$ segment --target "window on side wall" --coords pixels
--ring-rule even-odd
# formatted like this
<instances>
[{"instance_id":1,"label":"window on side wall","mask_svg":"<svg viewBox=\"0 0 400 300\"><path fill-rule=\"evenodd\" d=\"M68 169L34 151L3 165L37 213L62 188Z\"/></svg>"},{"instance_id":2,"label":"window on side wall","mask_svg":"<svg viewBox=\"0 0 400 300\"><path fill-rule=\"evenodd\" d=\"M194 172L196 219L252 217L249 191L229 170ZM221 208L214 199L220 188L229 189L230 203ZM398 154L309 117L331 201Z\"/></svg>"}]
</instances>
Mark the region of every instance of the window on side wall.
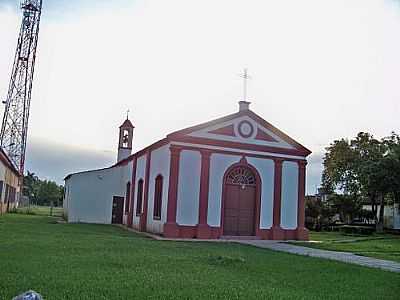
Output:
<instances>
[{"instance_id":1,"label":"window on side wall","mask_svg":"<svg viewBox=\"0 0 400 300\"><path fill-rule=\"evenodd\" d=\"M125 213L128 213L129 211L130 202L131 194L131 184L129 181L126 186L126 190L125 203Z\"/></svg>"},{"instance_id":2,"label":"window on side wall","mask_svg":"<svg viewBox=\"0 0 400 300\"><path fill-rule=\"evenodd\" d=\"M163 179L162 175L158 175L155 180L154 200L153 218L157 220L161 220L162 200L163 180Z\"/></svg>"},{"instance_id":3,"label":"window on side wall","mask_svg":"<svg viewBox=\"0 0 400 300\"><path fill-rule=\"evenodd\" d=\"M143 191L143 181L141 178L138 182L137 198L136 209L136 216L140 216L142 211L142 207Z\"/></svg>"},{"instance_id":4,"label":"window on side wall","mask_svg":"<svg viewBox=\"0 0 400 300\"><path fill-rule=\"evenodd\" d=\"M2 202L2 201L3 197L2 199L3 189L3 181L0 181L0 202Z\"/></svg>"}]
</instances>

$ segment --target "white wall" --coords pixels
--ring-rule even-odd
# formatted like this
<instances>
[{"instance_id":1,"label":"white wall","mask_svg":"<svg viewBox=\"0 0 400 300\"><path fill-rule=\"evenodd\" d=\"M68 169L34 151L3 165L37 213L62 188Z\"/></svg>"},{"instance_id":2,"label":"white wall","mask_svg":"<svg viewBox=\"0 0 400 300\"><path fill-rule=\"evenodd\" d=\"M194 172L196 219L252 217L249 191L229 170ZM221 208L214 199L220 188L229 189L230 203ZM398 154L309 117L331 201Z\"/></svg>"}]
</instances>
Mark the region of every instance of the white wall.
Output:
<instances>
[{"instance_id":1,"label":"white wall","mask_svg":"<svg viewBox=\"0 0 400 300\"><path fill-rule=\"evenodd\" d=\"M120 148L118 149L117 158L117 162L118 162L130 156L131 155L132 149Z\"/></svg>"},{"instance_id":2,"label":"white wall","mask_svg":"<svg viewBox=\"0 0 400 300\"><path fill-rule=\"evenodd\" d=\"M4 202L5 194L6 174L6 169L7 167L2 163L4 162L0 161L0 180L3 181L3 186L2 191L0 197L0 203ZM0 207L0 212L1 214L2 210Z\"/></svg>"},{"instance_id":3,"label":"white wall","mask_svg":"<svg viewBox=\"0 0 400 300\"><path fill-rule=\"evenodd\" d=\"M261 178L261 197L260 220L260 229L267 229L271 228L273 220L273 210L274 188L274 161L270 159L258 158L247 158L249 164L256 168Z\"/></svg>"},{"instance_id":4,"label":"white wall","mask_svg":"<svg viewBox=\"0 0 400 300\"><path fill-rule=\"evenodd\" d=\"M147 231L158 233L163 233L163 225L166 221L168 194L169 181L170 155L169 144L155 150L151 152L151 159L149 183L148 205L147 224ZM155 178L160 174L163 176L162 206L161 215L161 220L154 220L153 216L154 206Z\"/></svg>"},{"instance_id":5,"label":"white wall","mask_svg":"<svg viewBox=\"0 0 400 300\"><path fill-rule=\"evenodd\" d=\"M223 177L227 169L233 164L239 162L240 156L220 154L212 154L210 160L210 177L209 184L208 207L208 211L207 222L209 226L219 227L221 224L221 203L222 197Z\"/></svg>"},{"instance_id":6,"label":"white wall","mask_svg":"<svg viewBox=\"0 0 400 300\"><path fill-rule=\"evenodd\" d=\"M180 225L198 225L198 220L199 194L200 186L201 157L200 151L183 150L180 155L179 177L178 182L177 212L177 223Z\"/></svg>"},{"instance_id":7,"label":"white wall","mask_svg":"<svg viewBox=\"0 0 400 300\"><path fill-rule=\"evenodd\" d=\"M298 197L298 178L299 174L298 169L298 165L296 162L292 162L284 161L282 167L282 183L281 206L281 227L284 229L297 229L297 219Z\"/></svg>"},{"instance_id":8,"label":"white wall","mask_svg":"<svg viewBox=\"0 0 400 300\"><path fill-rule=\"evenodd\" d=\"M398 204L397 203L394 207L393 212L393 228L396 229L400 229L400 205Z\"/></svg>"},{"instance_id":9,"label":"white wall","mask_svg":"<svg viewBox=\"0 0 400 300\"><path fill-rule=\"evenodd\" d=\"M130 180L130 171L132 167L131 163L127 165L105 169L73 174L70 178L66 180L66 188L68 192L66 196L66 200L65 207L68 208L68 222L99 223L110 224L112 216L112 206L113 196L118 196L125 197L127 180Z\"/></svg>"},{"instance_id":10,"label":"white wall","mask_svg":"<svg viewBox=\"0 0 400 300\"><path fill-rule=\"evenodd\" d=\"M144 198L145 184L145 180L146 160L147 156L146 154L137 158L135 184L134 199L133 206L134 204L133 211L133 225L137 227L138 226L140 221L140 217L136 216L137 193L138 191L138 182L141 178L143 181L143 195L142 195ZM143 198L142 200L142 210L143 208Z\"/></svg>"}]
</instances>

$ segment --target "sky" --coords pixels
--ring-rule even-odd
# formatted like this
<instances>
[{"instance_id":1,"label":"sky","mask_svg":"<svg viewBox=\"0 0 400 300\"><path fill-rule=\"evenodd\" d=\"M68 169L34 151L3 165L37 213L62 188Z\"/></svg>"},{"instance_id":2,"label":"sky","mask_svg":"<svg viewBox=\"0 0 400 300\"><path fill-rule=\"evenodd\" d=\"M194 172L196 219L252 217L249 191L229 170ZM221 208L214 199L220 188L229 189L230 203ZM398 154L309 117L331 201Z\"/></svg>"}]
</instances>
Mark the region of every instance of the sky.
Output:
<instances>
[{"instance_id":1,"label":"sky","mask_svg":"<svg viewBox=\"0 0 400 300\"><path fill-rule=\"evenodd\" d=\"M115 162L118 139L118 127L130 109L130 118L135 125L134 140L134 152L174 131L235 112L242 94L242 80L238 75L247 67L252 78L249 82L248 93L252 110L305 146L313 151L307 167L307 194L313 194L320 183L324 150L334 139L354 137L359 131L367 131L379 138L389 135L391 131L399 132L400 122L400 1L338 0L269 1L151 0L96 0L44 0L30 115L26 163L26 169L34 172L41 177L62 183L65 175L72 172L108 166ZM6 97L21 15L17 0L0 0L0 98Z\"/></svg>"}]
</instances>

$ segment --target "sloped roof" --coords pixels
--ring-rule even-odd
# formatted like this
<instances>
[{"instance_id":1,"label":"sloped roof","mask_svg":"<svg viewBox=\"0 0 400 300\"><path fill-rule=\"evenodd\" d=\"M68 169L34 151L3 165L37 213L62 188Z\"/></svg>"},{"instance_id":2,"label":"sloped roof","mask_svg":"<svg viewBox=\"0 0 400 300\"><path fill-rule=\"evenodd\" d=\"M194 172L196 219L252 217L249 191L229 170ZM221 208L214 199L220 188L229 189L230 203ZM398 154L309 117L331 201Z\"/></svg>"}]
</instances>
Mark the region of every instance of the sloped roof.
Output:
<instances>
[{"instance_id":1,"label":"sloped roof","mask_svg":"<svg viewBox=\"0 0 400 300\"><path fill-rule=\"evenodd\" d=\"M10 159L3 149L0 146L0 159L6 167L7 167L18 177L22 175L17 169L11 161Z\"/></svg>"},{"instance_id":2,"label":"sloped roof","mask_svg":"<svg viewBox=\"0 0 400 300\"><path fill-rule=\"evenodd\" d=\"M127 128L135 128L129 119L126 119L120 127L120 128L124 127Z\"/></svg>"}]
</instances>

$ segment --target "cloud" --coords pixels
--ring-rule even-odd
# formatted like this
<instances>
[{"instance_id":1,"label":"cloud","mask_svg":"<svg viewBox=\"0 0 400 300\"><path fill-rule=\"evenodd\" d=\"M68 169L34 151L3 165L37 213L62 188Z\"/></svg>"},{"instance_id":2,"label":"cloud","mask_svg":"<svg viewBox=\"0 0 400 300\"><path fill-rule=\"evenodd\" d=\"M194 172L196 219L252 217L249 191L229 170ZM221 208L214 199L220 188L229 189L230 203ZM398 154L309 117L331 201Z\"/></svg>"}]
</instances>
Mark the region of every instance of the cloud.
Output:
<instances>
[{"instance_id":1,"label":"cloud","mask_svg":"<svg viewBox=\"0 0 400 300\"><path fill-rule=\"evenodd\" d=\"M28 142L26 161L26 170L33 172L41 178L44 178L55 181L62 185L63 179L67 174L83 171L111 166L116 160L116 154L112 152L90 149L83 149L67 145L59 144L36 138L34 138Z\"/></svg>"}]
</instances>

